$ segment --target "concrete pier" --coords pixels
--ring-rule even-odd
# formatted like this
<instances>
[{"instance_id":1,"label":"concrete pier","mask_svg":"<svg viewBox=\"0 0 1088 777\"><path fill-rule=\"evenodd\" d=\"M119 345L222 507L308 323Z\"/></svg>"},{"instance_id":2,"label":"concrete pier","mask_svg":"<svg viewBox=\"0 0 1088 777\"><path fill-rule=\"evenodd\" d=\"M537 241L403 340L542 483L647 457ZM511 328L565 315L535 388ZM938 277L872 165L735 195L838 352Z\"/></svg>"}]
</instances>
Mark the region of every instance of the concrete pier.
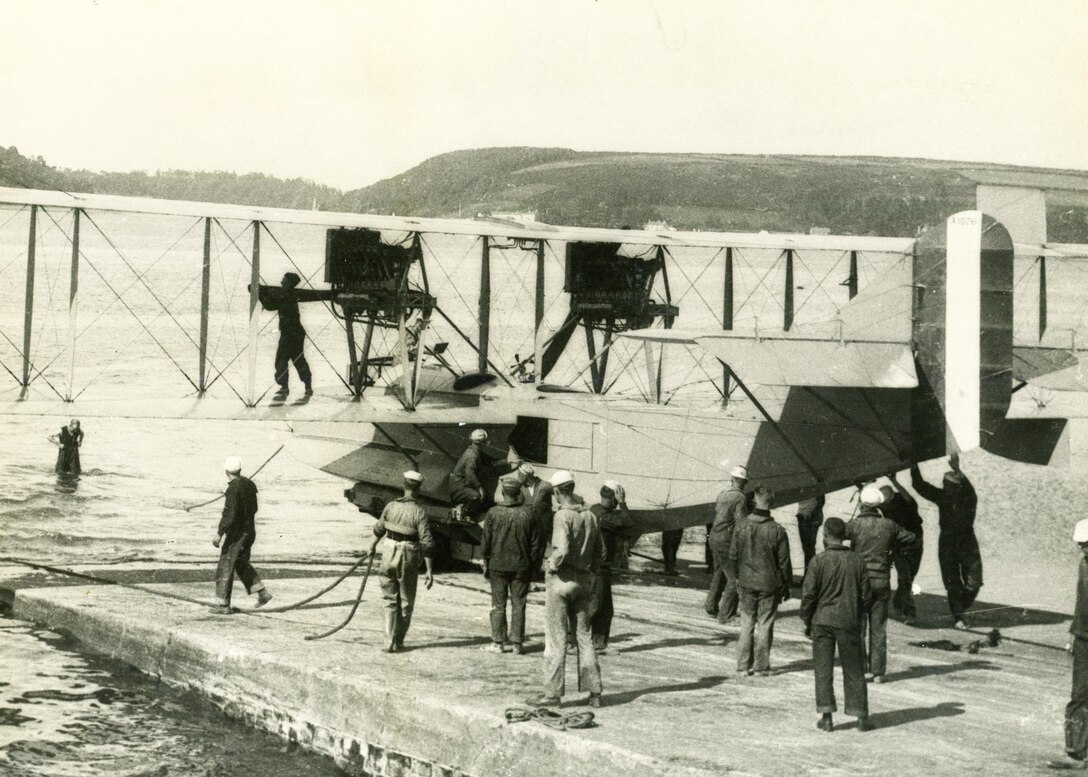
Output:
<instances>
[{"instance_id":1,"label":"concrete pier","mask_svg":"<svg viewBox=\"0 0 1088 777\"><path fill-rule=\"evenodd\" d=\"M875 732L861 733L840 713L834 734L816 731L810 648L791 600L776 625L772 677L740 677L735 670L736 628L720 626L703 612L701 588L642 575L617 585L612 649L601 658L606 693L593 729L558 731L532 721L508 724L503 712L541 691L543 594L531 594L528 621L532 649L524 656L480 652L489 641L487 584L478 573L440 574L432 591L421 590L405 653L383 654L381 601L373 579L353 623L327 640L305 641L305 635L321 632L343 619L360 580L353 577L315 605L283 614L250 613L219 617L196 605L123 588L79 582L4 565L0 586L15 616L72 634L91 650L110 655L170 683L195 689L233 715L335 759L352 774L506 776L609 775L834 774L1026 774L1062 752L1062 711L1068 696L1070 661L1061 651L1068 619L1049 612L1018 610L976 620L976 633L947 629L943 598L922 597L921 629L890 623L888 683L869 686ZM152 589L211 601L211 570L171 570L172 583L155 570L132 569L124 579L148 582ZM276 606L300 600L331 582L336 575L280 569L268 575ZM951 651L981 637L995 624L1007 638L999 646ZM576 688L572 660L563 712L588 709ZM96 571L117 578L121 567ZM237 605L252 606L240 590Z\"/></svg>"}]
</instances>

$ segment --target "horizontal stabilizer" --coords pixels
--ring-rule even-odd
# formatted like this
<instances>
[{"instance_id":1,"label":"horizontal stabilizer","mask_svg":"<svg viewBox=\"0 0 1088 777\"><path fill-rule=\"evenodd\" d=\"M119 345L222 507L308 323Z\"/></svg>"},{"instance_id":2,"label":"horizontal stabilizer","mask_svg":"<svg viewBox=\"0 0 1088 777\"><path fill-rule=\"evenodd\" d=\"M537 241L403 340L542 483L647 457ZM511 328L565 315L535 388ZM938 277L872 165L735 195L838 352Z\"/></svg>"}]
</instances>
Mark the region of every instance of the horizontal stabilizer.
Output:
<instances>
[{"instance_id":1,"label":"horizontal stabilizer","mask_svg":"<svg viewBox=\"0 0 1088 777\"><path fill-rule=\"evenodd\" d=\"M1085 390L1088 386L1088 376L1082 375L1079 360L1075 354L1067 349L1017 346L1013 350L1014 363L1013 374L1017 379L1039 387L1057 390Z\"/></svg>"},{"instance_id":2,"label":"horizontal stabilizer","mask_svg":"<svg viewBox=\"0 0 1088 777\"><path fill-rule=\"evenodd\" d=\"M724 363L745 380L767 385L878 388L915 388L918 384L912 351L908 344L883 342L842 342L794 337L784 334L757 339L725 332L697 337L697 342L708 352Z\"/></svg>"},{"instance_id":3,"label":"horizontal stabilizer","mask_svg":"<svg viewBox=\"0 0 1088 777\"><path fill-rule=\"evenodd\" d=\"M995 433L987 440L983 441L983 447L991 453L1011 460L1030 464L1062 466L1069 466L1070 449L1067 419L1061 418L1013 418L1004 420Z\"/></svg>"}]
</instances>

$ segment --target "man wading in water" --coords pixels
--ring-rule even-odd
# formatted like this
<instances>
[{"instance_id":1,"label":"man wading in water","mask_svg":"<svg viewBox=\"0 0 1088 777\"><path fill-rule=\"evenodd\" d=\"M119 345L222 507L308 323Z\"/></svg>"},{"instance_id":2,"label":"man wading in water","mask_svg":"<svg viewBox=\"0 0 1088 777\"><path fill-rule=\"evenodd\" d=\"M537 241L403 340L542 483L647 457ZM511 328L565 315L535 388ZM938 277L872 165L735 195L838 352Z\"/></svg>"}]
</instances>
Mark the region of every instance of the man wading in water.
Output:
<instances>
[{"instance_id":1,"label":"man wading in water","mask_svg":"<svg viewBox=\"0 0 1088 777\"><path fill-rule=\"evenodd\" d=\"M55 469L56 474L81 475L81 468L79 451L84 435L78 419L72 418L68 426L62 427L57 435L50 435L48 439L59 448Z\"/></svg>"}]
</instances>

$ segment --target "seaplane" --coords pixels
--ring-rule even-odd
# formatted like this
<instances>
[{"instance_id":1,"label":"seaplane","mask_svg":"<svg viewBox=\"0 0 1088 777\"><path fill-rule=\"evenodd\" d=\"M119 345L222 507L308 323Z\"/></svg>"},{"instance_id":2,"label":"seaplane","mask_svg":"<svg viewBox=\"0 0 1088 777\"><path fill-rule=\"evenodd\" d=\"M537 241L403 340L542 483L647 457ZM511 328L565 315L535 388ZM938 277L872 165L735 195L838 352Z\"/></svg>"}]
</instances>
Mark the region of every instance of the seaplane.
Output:
<instances>
[{"instance_id":1,"label":"seaplane","mask_svg":"<svg viewBox=\"0 0 1088 777\"><path fill-rule=\"evenodd\" d=\"M292 210L0 187L1 227L26 239L0 239L0 264L26 269L21 314L0 322L9 331L22 320L22 339L4 332L0 364L12 379L0 412L283 421L292 425L300 457L352 484L344 492L352 506L372 513L398 492L405 468L424 473L423 502L454 556L471 556L480 526L450 513L449 473L474 429L486 429L491 454L506 462L531 461L540 475L568 469L588 494L607 478L625 482L637 534L704 524L731 467L741 463L784 504L858 484L919 462L978 447L1018 461L1049 465L1068 455L1067 419L1011 413L1014 392L1054 377L1080 374L1076 348L1054 345L1017 323L1014 290L1041 262L1081 262L1085 246L1016 242L999 220L979 210L960 212L910 238L587 228L487 218L447 219ZM261 271L290 265L306 280L298 299L325 323L307 345L325 358L338 329L346 352L336 391L292 402L266 402L257 367L274 349L265 333L274 318L261 307L281 291ZM78 347L89 328L122 319L139 323L121 353L146 345L139 371L158 358L175 380L148 393L127 390L124 378L102 388ZM227 321L242 322L249 334L216 351L212 330ZM185 287L156 274L168 255L192 270ZM67 305L51 319L39 308L47 291L51 303L67 277ZM162 252L145 244L149 228L173 240ZM45 251L60 255L44 282L39 269ZM83 280L90 268L100 289L90 301ZM1032 287L1045 305L1045 279ZM37 330L54 326L52 342Z\"/></svg>"}]
</instances>

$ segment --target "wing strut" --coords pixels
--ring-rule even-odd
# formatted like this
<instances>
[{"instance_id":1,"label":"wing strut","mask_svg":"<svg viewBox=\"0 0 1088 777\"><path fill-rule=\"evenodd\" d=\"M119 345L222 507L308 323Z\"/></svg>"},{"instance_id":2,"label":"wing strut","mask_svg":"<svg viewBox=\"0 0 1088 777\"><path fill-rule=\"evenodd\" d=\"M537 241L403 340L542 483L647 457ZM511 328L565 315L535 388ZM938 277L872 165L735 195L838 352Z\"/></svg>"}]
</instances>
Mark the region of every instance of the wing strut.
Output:
<instances>
[{"instance_id":1,"label":"wing strut","mask_svg":"<svg viewBox=\"0 0 1088 777\"><path fill-rule=\"evenodd\" d=\"M722 362L730 374L732 378L765 419L814 478L817 483L822 483L823 479L816 470L788 436L782 430L779 425L769 414L731 367Z\"/></svg>"}]
</instances>

